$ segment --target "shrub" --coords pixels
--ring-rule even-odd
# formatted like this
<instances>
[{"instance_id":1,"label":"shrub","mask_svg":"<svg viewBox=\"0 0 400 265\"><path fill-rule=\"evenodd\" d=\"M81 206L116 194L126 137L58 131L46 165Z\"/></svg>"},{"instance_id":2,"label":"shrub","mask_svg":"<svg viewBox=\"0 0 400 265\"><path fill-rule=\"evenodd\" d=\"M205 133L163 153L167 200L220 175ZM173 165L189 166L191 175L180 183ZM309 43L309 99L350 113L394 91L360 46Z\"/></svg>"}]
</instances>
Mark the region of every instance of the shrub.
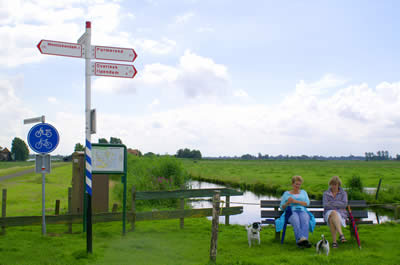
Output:
<instances>
[{"instance_id":1,"label":"shrub","mask_svg":"<svg viewBox=\"0 0 400 265\"><path fill-rule=\"evenodd\" d=\"M127 185L128 192L127 197L127 204L128 210L131 206L131 191L133 186L135 186L136 191L156 191L182 189L180 188L187 185L188 175L185 171L180 161L176 158L168 156L149 156L139 157L128 154ZM176 206L176 200L152 200L150 201L138 201L136 206L147 206L152 207L156 206L167 207ZM114 189L114 194L121 202L123 197L123 183L117 183Z\"/></svg>"},{"instance_id":2,"label":"shrub","mask_svg":"<svg viewBox=\"0 0 400 265\"><path fill-rule=\"evenodd\" d=\"M365 195L364 193L363 195L363 185L360 176L356 175L354 175L347 181L348 195L348 199L351 200L359 200L364 199Z\"/></svg>"}]
</instances>

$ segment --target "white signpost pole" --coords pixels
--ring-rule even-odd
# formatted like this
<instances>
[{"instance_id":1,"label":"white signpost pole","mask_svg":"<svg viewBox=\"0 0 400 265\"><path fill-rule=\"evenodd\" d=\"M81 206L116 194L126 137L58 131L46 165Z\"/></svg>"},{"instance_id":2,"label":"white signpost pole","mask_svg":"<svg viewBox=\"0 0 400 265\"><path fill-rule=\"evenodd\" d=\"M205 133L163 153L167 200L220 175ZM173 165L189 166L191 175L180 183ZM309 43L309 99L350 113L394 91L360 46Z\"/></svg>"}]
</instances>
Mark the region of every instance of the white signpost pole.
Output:
<instances>
[{"instance_id":1,"label":"white signpost pole","mask_svg":"<svg viewBox=\"0 0 400 265\"><path fill-rule=\"evenodd\" d=\"M86 221L87 227L86 231L87 235L87 252L92 254L92 209L91 205L92 193L92 173L91 150L91 132L90 128L91 114L91 54L90 50L91 44L91 22L87 21L86 24L86 32L87 36L85 42L85 83L86 83L85 87L86 96L85 113L86 121L85 132L86 140L85 157L86 165L85 176L87 200L87 219Z\"/></svg>"}]
</instances>

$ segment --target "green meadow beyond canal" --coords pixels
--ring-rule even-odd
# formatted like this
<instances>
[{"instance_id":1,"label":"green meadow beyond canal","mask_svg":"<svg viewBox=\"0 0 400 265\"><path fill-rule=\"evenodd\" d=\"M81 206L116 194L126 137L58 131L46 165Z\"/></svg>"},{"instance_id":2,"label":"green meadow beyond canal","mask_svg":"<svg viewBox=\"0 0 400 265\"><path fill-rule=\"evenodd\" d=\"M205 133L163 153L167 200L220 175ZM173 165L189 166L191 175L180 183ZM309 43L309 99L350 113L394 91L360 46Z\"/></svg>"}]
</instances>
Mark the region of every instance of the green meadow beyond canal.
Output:
<instances>
[{"instance_id":1,"label":"green meadow beyond canal","mask_svg":"<svg viewBox=\"0 0 400 265\"><path fill-rule=\"evenodd\" d=\"M302 188L306 190L312 198L320 199L324 190L328 189L328 181L332 176L337 175L341 177L344 188L351 188L349 182L354 177L359 177L362 183L363 187L368 187L377 188L380 179L382 179L382 184L379 193L378 202L385 202L390 203L400 201L400 162L396 161L315 161L284 160L280 161L272 160L195 160L183 160L184 167L193 179L222 184L234 187L238 187L251 190L257 193L268 194L279 196L286 190L290 188L290 183L292 175L301 175L304 180ZM361 194L359 199L364 199L370 202L376 202L375 195Z\"/></svg>"}]
</instances>

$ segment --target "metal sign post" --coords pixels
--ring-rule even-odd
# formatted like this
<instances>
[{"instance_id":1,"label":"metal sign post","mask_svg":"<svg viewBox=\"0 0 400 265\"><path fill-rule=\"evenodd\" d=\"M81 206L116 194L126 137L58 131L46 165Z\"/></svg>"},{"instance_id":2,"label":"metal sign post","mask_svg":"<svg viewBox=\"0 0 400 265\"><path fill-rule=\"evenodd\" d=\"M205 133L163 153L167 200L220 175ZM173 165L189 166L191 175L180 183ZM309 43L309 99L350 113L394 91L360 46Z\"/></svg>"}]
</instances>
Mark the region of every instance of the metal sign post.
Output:
<instances>
[{"instance_id":1,"label":"metal sign post","mask_svg":"<svg viewBox=\"0 0 400 265\"><path fill-rule=\"evenodd\" d=\"M133 48L123 48L103 46L91 46L91 21L86 21L85 33L79 38L77 44L73 43L46 40L42 40L38 43L37 47L42 54L54 55L81 58L85 58L85 146L85 178L86 206L86 222L87 244L87 252L92 254L92 207L91 203L92 197L92 165L91 152L92 148L91 141L91 134L96 132L95 125L94 115L91 115L91 75L130 78L134 78L137 72L133 65L127 65L104 63L94 63L92 67L91 59L108 60L132 62L136 59L137 55Z\"/></svg>"},{"instance_id":2,"label":"metal sign post","mask_svg":"<svg viewBox=\"0 0 400 265\"><path fill-rule=\"evenodd\" d=\"M34 118L24 120L24 124L34 123L42 121L41 122L33 126L30 130L27 137L29 145L31 149L40 154L36 156L36 173L42 173L42 235L46 235L45 207L45 174L50 173L51 167L51 157L47 154L55 150L58 145L59 141L59 136L58 132L52 125L45 123L45 116Z\"/></svg>"},{"instance_id":3,"label":"metal sign post","mask_svg":"<svg viewBox=\"0 0 400 265\"><path fill-rule=\"evenodd\" d=\"M36 156L36 173L41 173L42 175L42 235L46 235L46 231L45 212L45 177L46 173L50 173L51 169L50 163L50 155L45 155L41 154Z\"/></svg>"},{"instance_id":4,"label":"metal sign post","mask_svg":"<svg viewBox=\"0 0 400 265\"><path fill-rule=\"evenodd\" d=\"M87 225L86 229L87 237L87 252L92 253L92 200L92 176L91 153L91 131L90 127L91 123L91 76L91 58L89 52L85 54L85 125L85 137L86 141L85 154L85 177L87 200L87 207L86 211ZM91 22L86 21L85 39L83 43L85 49L89 50L91 46Z\"/></svg>"}]
</instances>

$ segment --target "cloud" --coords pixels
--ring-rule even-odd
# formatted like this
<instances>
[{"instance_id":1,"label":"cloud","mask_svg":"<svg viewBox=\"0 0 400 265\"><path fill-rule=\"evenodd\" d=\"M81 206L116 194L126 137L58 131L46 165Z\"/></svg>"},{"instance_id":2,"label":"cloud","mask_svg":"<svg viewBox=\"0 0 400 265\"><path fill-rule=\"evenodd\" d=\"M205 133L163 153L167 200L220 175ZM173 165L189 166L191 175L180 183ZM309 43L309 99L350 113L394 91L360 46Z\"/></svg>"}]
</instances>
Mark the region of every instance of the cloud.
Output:
<instances>
[{"instance_id":1,"label":"cloud","mask_svg":"<svg viewBox=\"0 0 400 265\"><path fill-rule=\"evenodd\" d=\"M102 77L96 77L92 82L92 86L94 91L98 92L109 93L126 93L130 94L132 93L136 93L136 86L132 79L124 78Z\"/></svg>"},{"instance_id":2,"label":"cloud","mask_svg":"<svg viewBox=\"0 0 400 265\"><path fill-rule=\"evenodd\" d=\"M59 103L57 99L58 98L52 97L48 97L47 99L49 103L54 104L58 104Z\"/></svg>"},{"instance_id":3,"label":"cloud","mask_svg":"<svg viewBox=\"0 0 400 265\"><path fill-rule=\"evenodd\" d=\"M82 1L78 0L56 1L50 1L46 0L40 1L27 0L25 1L10 1L0 4L0 38L2 41L2 48L0 51L0 67L5 68L11 68L26 64L37 62L44 60L50 59L51 56L45 56L41 55L36 47L37 43L42 39L55 40L65 42L76 42L79 37L83 34L85 30L82 17L92 22L92 45L124 47L136 47L141 54L147 53L159 55L171 53L177 45L175 41L165 37L158 40L134 36L130 33L119 30L122 21L126 20L130 21L135 18L134 14L121 8L119 1L94 1L90 0Z\"/></svg>"},{"instance_id":4,"label":"cloud","mask_svg":"<svg viewBox=\"0 0 400 265\"><path fill-rule=\"evenodd\" d=\"M151 109L155 108L157 106L160 104L160 100L158 99L154 99L149 105L148 107Z\"/></svg>"},{"instance_id":5,"label":"cloud","mask_svg":"<svg viewBox=\"0 0 400 265\"><path fill-rule=\"evenodd\" d=\"M0 114L0 123L2 126L0 137L0 145L3 147L7 147L11 148L11 142L14 137L18 137L25 140L23 124L23 120L29 118L34 117L33 111L31 111L24 105L22 100L15 95L15 90L23 85L23 76L15 76L10 78L0 78Z\"/></svg>"},{"instance_id":6,"label":"cloud","mask_svg":"<svg viewBox=\"0 0 400 265\"><path fill-rule=\"evenodd\" d=\"M208 26L199 27L197 30L197 32L201 33L205 33L209 32L207 33L215 32L215 29L212 27L208 25Z\"/></svg>"},{"instance_id":7,"label":"cloud","mask_svg":"<svg viewBox=\"0 0 400 265\"><path fill-rule=\"evenodd\" d=\"M194 18L194 13L192 12L188 12L182 15L178 16L175 17L174 22L175 24L179 24L179 25L187 23L193 16Z\"/></svg>"},{"instance_id":8,"label":"cloud","mask_svg":"<svg viewBox=\"0 0 400 265\"><path fill-rule=\"evenodd\" d=\"M198 149L207 156L254 154L261 153L266 154L346 155L350 154L361 155L366 151L389 150L393 156L400 147L400 114L395 111L400 103L400 83L392 83L382 82L374 89L365 84L353 84L337 89L330 95L313 95L314 100L309 100L297 96L298 91L294 89L292 94L274 105L268 106L257 104L250 105L219 103L209 103L178 105L173 109L148 112L137 115L104 113L98 116L98 134L92 136L93 142L100 138L118 137L129 147L138 148L143 152L167 153L174 154L180 148ZM59 153L72 153L75 143L84 141L84 115L68 113L57 113L56 124L62 132L64 140L60 142ZM320 89L324 89L324 82L315 82L298 82L295 88L301 83L303 89L315 87L316 83L321 84ZM353 115L344 115L344 111L360 114L363 119ZM153 100L152 106L159 105L159 98ZM392 101L384 101L391 94ZM82 128L78 130L71 130L71 128ZM162 68L159 64L158 69Z\"/></svg>"},{"instance_id":9,"label":"cloud","mask_svg":"<svg viewBox=\"0 0 400 265\"><path fill-rule=\"evenodd\" d=\"M235 97L240 98L247 98L249 97L246 91L245 91L241 89L237 89L239 90L235 90L233 94Z\"/></svg>"},{"instance_id":10,"label":"cloud","mask_svg":"<svg viewBox=\"0 0 400 265\"><path fill-rule=\"evenodd\" d=\"M176 46L176 42L165 37L160 40L160 41L149 39L136 39L133 41L135 49L135 50L140 51L151 53L151 54L162 55L168 54L172 52Z\"/></svg>"},{"instance_id":11,"label":"cloud","mask_svg":"<svg viewBox=\"0 0 400 265\"><path fill-rule=\"evenodd\" d=\"M94 81L94 89L103 92L136 92L136 87L142 89L156 87L164 87L170 91L174 89L185 97L191 99L206 97L206 98L213 97L222 98L227 95L230 85L230 78L227 67L221 64L217 64L211 59L197 55L188 49L180 58L176 67L158 63L145 65L143 71L138 73L135 78L135 82L116 80L107 80L107 78L99 78Z\"/></svg>"},{"instance_id":12,"label":"cloud","mask_svg":"<svg viewBox=\"0 0 400 265\"><path fill-rule=\"evenodd\" d=\"M203 104L187 105L168 111L149 114L139 117L124 117L108 116L104 123L108 124L119 120L130 119L126 124L136 124L132 138L128 135L121 135L128 145L136 147L145 152L149 151L161 153L174 153L180 148L186 147L200 149L204 155L240 155L246 153L280 154L337 155L347 155L351 153L361 155L366 151L380 150L384 147L393 154L400 148L400 141L398 137L400 130L400 113L391 111L400 103L400 97L390 103L383 100L387 93L382 91L382 87L392 87L392 94L399 95L399 87L397 83L384 83L379 84L375 89L370 88L364 84L352 85L342 88L338 88L331 96L316 95L315 101L308 101L296 96L297 90L281 102L273 106L255 105ZM315 88L315 84L319 82L321 89L329 88L331 84L323 83L323 78L317 82L311 83L301 82L303 88ZM358 113L364 117L361 121L357 116L343 116L343 104L350 108L353 113ZM372 108L364 109L371 101L376 103ZM289 97L292 105L286 104ZM354 102L353 106L347 103ZM163 139L169 139L166 143Z\"/></svg>"}]
</instances>

